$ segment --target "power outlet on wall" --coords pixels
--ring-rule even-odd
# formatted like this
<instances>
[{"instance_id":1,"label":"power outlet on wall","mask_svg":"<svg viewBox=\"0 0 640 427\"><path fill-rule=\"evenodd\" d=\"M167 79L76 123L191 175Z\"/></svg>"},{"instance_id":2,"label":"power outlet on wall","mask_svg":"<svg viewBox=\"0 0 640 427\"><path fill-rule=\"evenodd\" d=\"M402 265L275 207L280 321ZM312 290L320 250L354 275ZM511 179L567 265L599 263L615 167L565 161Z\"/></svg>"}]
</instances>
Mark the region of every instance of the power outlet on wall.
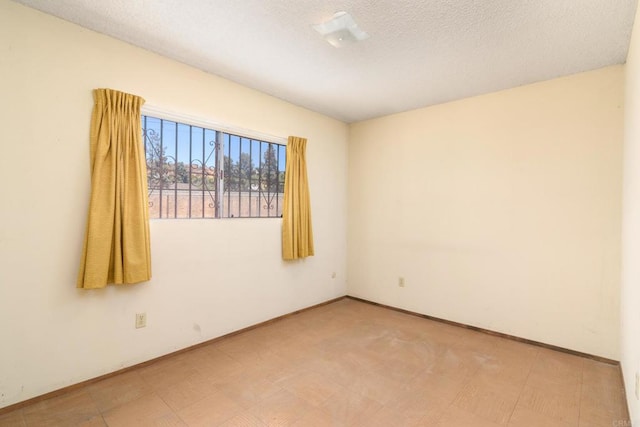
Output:
<instances>
[{"instance_id":1,"label":"power outlet on wall","mask_svg":"<svg viewBox=\"0 0 640 427\"><path fill-rule=\"evenodd\" d=\"M404 277L399 277L398 280L398 286L401 287L405 287L405 281Z\"/></svg>"},{"instance_id":2,"label":"power outlet on wall","mask_svg":"<svg viewBox=\"0 0 640 427\"><path fill-rule=\"evenodd\" d=\"M147 319L146 317L146 313L136 313L135 322L135 327L138 328L142 328L146 327L146 323Z\"/></svg>"}]
</instances>

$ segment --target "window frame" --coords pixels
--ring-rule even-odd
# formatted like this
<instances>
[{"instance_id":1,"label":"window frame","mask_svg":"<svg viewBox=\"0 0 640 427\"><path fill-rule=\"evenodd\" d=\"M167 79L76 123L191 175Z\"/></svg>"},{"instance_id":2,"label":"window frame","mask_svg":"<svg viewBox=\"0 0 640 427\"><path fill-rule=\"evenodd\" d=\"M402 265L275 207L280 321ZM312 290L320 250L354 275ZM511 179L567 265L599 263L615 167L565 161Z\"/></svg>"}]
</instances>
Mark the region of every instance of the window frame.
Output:
<instances>
[{"instance_id":1,"label":"window frame","mask_svg":"<svg viewBox=\"0 0 640 427\"><path fill-rule=\"evenodd\" d=\"M231 213L231 206L232 196L230 188L225 192L225 182L233 182L226 169L227 163L225 159L227 154L231 155L231 139L236 138L240 141L248 142L251 148L255 143L259 144L261 155L263 143L267 145L267 149L276 145L277 164L279 165L281 148L286 152L287 138L242 128L225 125L209 120L184 114L176 113L150 106L143 106L141 110L141 124L145 117L176 123L176 157L178 142L178 126L182 125L191 126L202 129L203 147L203 163L205 159L204 149L206 131L215 133L215 145L213 149L215 170L215 182L213 202L213 206L209 205L214 211L213 215L207 216L205 210L205 190L211 195L211 191L206 189L206 185L203 180L203 188L194 191L202 192L203 201L202 216L191 216L192 204L191 200L192 180L191 168L193 164L193 158L190 153L188 166L189 172L189 204L187 216L178 216L177 200L178 196L177 181L174 188L166 189L174 194L174 207L173 216L164 216L162 211L160 198L158 208L159 216L150 219L188 220L193 219L236 219L281 218L283 214L278 214L280 196L283 200L284 184L284 178L276 182L276 190L282 188L282 192L268 193L274 194L277 199L276 206L276 215L261 216L254 216L249 208L249 215L242 215L242 199L248 192L249 206L251 207L252 186L250 177L250 190L241 189L241 174L238 166L237 212ZM258 183L259 190L252 190L260 195L256 200L258 207L257 211L261 213L262 193L260 179ZM149 195L159 189L160 197L164 189L149 187ZM270 209L272 201L267 196L265 208ZM285 155L285 166L282 170L278 169L278 176L286 170L286 153ZM143 138L146 153L147 137L144 133ZM241 145L238 149L238 156L243 153ZM202 166L203 171L207 167L205 162ZM225 140L229 141L228 145L223 144ZM149 205L153 206L150 199ZM225 207L225 202L230 204ZM268 182L267 186L273 184Z\"/></svg>"}]
</instances>

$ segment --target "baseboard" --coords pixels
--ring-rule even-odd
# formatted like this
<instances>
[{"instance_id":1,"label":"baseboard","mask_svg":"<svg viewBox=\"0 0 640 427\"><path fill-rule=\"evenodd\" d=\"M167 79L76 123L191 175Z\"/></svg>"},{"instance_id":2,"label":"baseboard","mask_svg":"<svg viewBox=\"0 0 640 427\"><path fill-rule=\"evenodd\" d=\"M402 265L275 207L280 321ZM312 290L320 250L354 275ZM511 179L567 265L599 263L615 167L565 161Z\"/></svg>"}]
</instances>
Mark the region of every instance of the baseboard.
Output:
<instances>
[{"instance_id":1,"label":"baseboard","mask_svg":"<svg viewBox=\"0 0 640 427\"><path fill-rule=\"evenodd\" d=\"M469 325L428 315L407 310L379 303L353 296L347 294L347 298L359 301L365 303L385 308L411 315L459 327L476 331L490 335L549 349L573 355L578 356L605 363L615 365L620 365L619 361L585 353L557 346L536 341L507 334Z\"/></svg>"},{"instance_id":2,"label":"baseboard","mask_svg":"<svg viewBox=\"0 0 640 427\"><path fill-rule=\"evenodd\" d=\"M0 409L0 415L8 413L29 405L61 395L109 378L153 364L160 361L201 347L209 345L223 339L231 337L278 321L297 314L326 305L339 301L347 297L342 296L321 303L288 313L232 332L158 357L103 375L74 384L7 406Z\"/></svg>"},{"instance_id":3,"label":"baseboard","mask_svg":"<svg viewBox=\"0 0 640 427\"><path fill-rule=\"evenodd\" d=\"M391 310L459 327L476 331L490 335L512 340L586 358L593 360L618 366L624 385L624 378L618 361L569 349L519 337L436 317L399 308L375 302L350 295L346 295L282 315L197 344L113 372L74 384L1 408L0 415L17 410L23 407L64 394L97 382L137 369L148 366L160 361L216 342L220 340L258 328L306 311L336 302L346 298L381 307ZM625 398L626 400L626 387L625 389ZM625 400L625 406L628 410Z\"/></svg>"}]
</instances>

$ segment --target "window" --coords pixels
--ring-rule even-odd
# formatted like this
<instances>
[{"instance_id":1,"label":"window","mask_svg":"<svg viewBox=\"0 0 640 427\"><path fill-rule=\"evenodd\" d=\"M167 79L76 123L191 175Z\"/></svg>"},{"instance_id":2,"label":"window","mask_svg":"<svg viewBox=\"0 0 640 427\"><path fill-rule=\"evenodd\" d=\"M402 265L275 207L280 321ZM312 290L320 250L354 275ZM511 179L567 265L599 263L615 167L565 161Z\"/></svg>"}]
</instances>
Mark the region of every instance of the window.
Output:
<instances>
[{"instance_id":1,"label":"window","mask_svg":"<svg viewBox=\"0 0 640 427\"><path fill-rule=\"evenodd\" d=\"M286 156L286 146L220 131L164 119L143 115L142 123L147 169L150 218L222 218L281 217L282 213Z\"/></svg>"}]
</instances>

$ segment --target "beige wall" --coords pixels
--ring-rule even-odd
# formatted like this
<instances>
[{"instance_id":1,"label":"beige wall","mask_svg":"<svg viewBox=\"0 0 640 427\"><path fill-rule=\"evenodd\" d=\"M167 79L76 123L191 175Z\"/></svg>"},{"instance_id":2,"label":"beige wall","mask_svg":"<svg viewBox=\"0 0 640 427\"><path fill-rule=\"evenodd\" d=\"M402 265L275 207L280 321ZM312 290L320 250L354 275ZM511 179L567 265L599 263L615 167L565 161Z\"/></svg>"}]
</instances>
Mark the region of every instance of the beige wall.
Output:
<instances>
[{"instance_id":1,"label":"beige wall","mask_svg":"<svg viewBox=\"0 0 640 427\"><path fill-rule=\"evenodd\" d=\"M619 304L623 66L613 67L354 124L350 128L349 155L349 265L348 294L409 310L609 358L619 358ZM398 287L398 276L405 277L406 287Z\"/></svg>"},{"instance_id":2,"label":"beige wall","mask_svg":"<svg viewBox=\"0 0 640 427\"><path fill-rule=\"evenodd\" d=\"M621 362L630 414L635 426L640 424L640 403L635 393L635 377L640 370L640 9L638 9L625 71L626 78L624 154L624 161L622 261L621 308Z\"/></svg>"},{"instance_id":3,"label":"beige wall","mask_svg":"<svg viewBox=\"0 0 640 427\"><path fill-rule=\"evenodd\" d=\"M5 0L0 1L0 128L2 132L0 171L0 407L128 366L346 293L346 180L348 128L345 124L298 107ZM317 255L303 262L284 264L280 259L280 219L152 221L153 279L150 283L95 291L75 290L75 286L89 194L89 123L92 105L91 89L108 87L144 96L149 105L230 125L280 136L297 135L308 137L308 155ZM134 330L134 313L147 312L148 328Z\"/></svg>"}]
</instances>

